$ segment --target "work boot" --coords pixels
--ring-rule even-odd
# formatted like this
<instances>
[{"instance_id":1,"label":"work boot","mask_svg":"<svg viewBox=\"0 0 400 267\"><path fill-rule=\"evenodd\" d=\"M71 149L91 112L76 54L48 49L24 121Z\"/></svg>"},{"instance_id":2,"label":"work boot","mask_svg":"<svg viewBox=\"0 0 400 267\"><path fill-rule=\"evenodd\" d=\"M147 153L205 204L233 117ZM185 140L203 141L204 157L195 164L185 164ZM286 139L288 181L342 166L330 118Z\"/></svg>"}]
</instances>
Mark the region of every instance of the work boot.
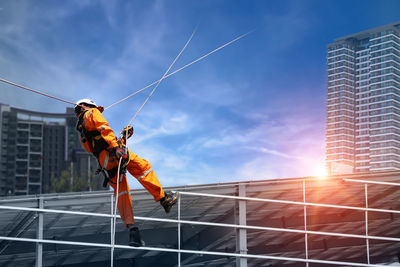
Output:
<instances>
[{"instance_id":1,"label":"work boot","mask_svg":"<svg viewBox=\"0 0 400 267\"><path fill-rule=\"evenodd\" d=\"M140 233L138 227L131 227L129 230L129 245L132 246L137 247L144 246L144 242L141 238Z\"/></svg>"},{"instance_id":2,"label":"work boot","mask_svg":"<svg viewBox=\"0 0 400 267\"><path fill-rule=\"evenodd\" d=\"M177 201L179 198L179 193L177 192L167 192L164 197L160 200L160 203L163 207L164 208L166 213L169 213L172 207Z\"/></svg>"}]
</instances>

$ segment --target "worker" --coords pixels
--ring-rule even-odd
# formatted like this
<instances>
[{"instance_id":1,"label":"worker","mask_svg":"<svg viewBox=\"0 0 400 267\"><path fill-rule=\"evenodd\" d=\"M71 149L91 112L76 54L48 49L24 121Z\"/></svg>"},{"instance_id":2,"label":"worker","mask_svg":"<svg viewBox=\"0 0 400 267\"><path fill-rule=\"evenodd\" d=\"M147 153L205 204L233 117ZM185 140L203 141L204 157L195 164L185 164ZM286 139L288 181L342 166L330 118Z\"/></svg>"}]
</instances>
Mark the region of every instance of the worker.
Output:
<instances>
[{"instance_id":1,"label":"worker","mask_svg":"<svg viewBox=\"0 0 400 267\"><path fill-rule=\"evenodd\" d=\"M129 245L137 247L141 246L145 243L141 240L139 229L135 226L134 222L131 196L125 172L126 170L139 181L148 192L153 196L155 201L159 201L166 213L169 213L172 207L177 201L179 197L178 192L164 192L160 183L149 162L128 150L125 146L126 142L126 138L133 134L133 127L128 127L124 128L122 137L118 139L101 113L105 109L89 99L82 99L76 102L75 109L75 113L78 118L77 128L81 137L81 142L84 148L95 156L99 163L99 169L105 177L105 185L108 183L114 190L114 194L118 199L118 209L121 217L129 231ZM120 174L120 178L117 182L119 162L121 158ZM117 183L119 183L117 193Z\"/></svg>"}]
</instances>

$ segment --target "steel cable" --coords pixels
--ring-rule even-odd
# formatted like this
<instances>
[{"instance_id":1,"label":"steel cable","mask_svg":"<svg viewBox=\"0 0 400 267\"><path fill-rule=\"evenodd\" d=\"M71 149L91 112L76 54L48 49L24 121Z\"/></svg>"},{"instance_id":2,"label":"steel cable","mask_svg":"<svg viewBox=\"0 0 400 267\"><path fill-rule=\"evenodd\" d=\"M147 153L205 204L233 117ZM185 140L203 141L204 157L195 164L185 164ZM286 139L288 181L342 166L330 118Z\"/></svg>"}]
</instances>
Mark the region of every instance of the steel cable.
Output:
<instances>
[{"instance_id":1,"label":"steel cable","mask_svg":"<svg viewBox=\"0 0 400 267\"><path fill-rule=\"evenodd\" d=\"M184 69L197 62L220 50L225 47L235 42L253 32L254 31L250 31L242 35L219 47L189 63L178 69L167 75L161 79L156 81L131 94L124 98L112 104L105 108L105 110L106 110L117 104L118 104L135 95L140 92L141 92L150 87L156 84L162 80L167 78L175 74Z\"/></svg>"},{"instance_id":2,"label":"steel cable","mask_svg":"<svg viewBox=\"0 0 400 267\"><path fill-rule=\"evenodd\" d=\"M2 78L0 78L0 81L23 89L35 93L51 98L57 100L67 103L75 105L75 103L70 101L65 100L51 95L44 93L38 90L33 89L20 85L10 81L6 80Z\"/></svg>"},{"instance_id":3,"label":"steel cable","mask_svg":"<svg viewBox=\"0 0 400 267\"><path fill-rule=\"evenodd\" d=\"M112 241L111 256L111 267L113 267L114 253L115 243L116 221L116 217L117 207L119 195L119 185L120 181L119 177L120 173L120 169L122 161L122 156L119 161L118 170L118 174L115 198L114 216L113 221L113 229L112 238L111 243ZM197 26L189 38L189 39L181 50L179 54L178 54L170 65L169 67L162 77L158 82L143 104L135 114L131 121L129 122L128 126L131 124L145 104L155 91L161 82L183 52L192 39L197 29ZM128 130L126 130L125 133L125 142L127 142L128 136ZM127 143L125 145L125 153L128 154Z\"/></svg>"}]
</instances>

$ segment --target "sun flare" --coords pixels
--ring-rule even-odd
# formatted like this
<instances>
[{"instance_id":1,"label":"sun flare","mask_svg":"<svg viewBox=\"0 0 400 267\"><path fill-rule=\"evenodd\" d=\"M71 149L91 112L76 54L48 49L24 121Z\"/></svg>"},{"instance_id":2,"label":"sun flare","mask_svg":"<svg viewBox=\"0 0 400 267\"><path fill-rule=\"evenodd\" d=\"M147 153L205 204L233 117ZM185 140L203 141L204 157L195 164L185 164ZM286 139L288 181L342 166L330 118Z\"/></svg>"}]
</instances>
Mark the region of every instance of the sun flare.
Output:
<instances>
[{"instance_id":1,"label":"sun flare","mask_svg":"<svg viewBox=\"0 0 400 267\"><path fill-rule=\"evenodd\" d=\"M317 177L318 178L323 179L327 178L328 174L328 172L326 166L322 165L318 165L320 166L316 166L314 170L313 175Z\"/></svg>"}]
</instances>

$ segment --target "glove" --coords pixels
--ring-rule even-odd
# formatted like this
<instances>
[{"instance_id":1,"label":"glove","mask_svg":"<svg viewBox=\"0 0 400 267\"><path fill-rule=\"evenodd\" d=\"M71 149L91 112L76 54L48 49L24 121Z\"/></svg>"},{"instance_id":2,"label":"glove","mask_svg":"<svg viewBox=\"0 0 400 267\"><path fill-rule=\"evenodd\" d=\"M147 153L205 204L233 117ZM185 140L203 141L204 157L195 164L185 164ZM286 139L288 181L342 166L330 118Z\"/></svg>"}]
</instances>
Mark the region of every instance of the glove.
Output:
<instances>
[{"instance_id":1,"label":"glove","mask_svg":"<svg viewBox=\"0 0 400 267\"><path fill-rule=\"evenodd\" d=\"M126 151L125 147L115 147L114 149L115 155L118 159L122 158L124 161L128 159L129 155L128 157L127 150Z\"/></svg>"},{"instance_id":2,"label":"glove","mask_svg":"<svg viewBox=\"0 0 400 267\"><path fill-rule=\"evenodd\" d=\"M127 150L125 146L121 146L123 147L116 147L115 154L118 159L120 159L122 158L120 169L120 181L122 181L123 175L126 173L127 169L127 165L129 161L129 154L127 154Z\"/></svg>"},{"instance_id":3,"label":"glove","mask_svg":"<svg viewBox=\"0 0 400 267\"><path fill-rule=\"evenodd\" d=\"M124 139L126 138L126 139L130 138L133 134L134 130L132 126L127 126L121 131L120 136L121 134L123 140Z\"/></svg>"}]
</instances>

